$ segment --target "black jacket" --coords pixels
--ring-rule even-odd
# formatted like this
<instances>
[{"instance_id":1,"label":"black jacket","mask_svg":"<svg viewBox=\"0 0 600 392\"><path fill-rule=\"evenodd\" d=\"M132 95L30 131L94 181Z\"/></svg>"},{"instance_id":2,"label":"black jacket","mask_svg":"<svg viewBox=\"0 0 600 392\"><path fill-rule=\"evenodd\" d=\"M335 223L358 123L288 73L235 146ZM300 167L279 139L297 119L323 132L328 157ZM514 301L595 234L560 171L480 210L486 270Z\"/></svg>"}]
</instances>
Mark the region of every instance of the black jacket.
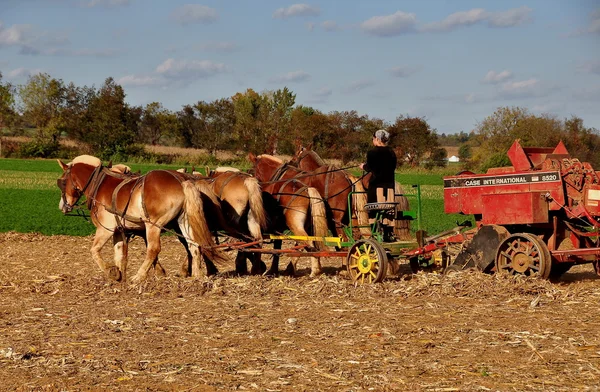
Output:
<instances>
[{"instance_id":1,"label":"black jacket","mask_svg":"<svg viewBox=\"0 0 600 392\"><path fill-rule=\"evenodd\" d=\"M394 151L388 146L376 146L368 151L365 165L363 167L365 171L373 173L369 182L369 189L376 187L394 187L395 177L394 175L397 164L397 158Z\"/></svg>"}]
</instances>

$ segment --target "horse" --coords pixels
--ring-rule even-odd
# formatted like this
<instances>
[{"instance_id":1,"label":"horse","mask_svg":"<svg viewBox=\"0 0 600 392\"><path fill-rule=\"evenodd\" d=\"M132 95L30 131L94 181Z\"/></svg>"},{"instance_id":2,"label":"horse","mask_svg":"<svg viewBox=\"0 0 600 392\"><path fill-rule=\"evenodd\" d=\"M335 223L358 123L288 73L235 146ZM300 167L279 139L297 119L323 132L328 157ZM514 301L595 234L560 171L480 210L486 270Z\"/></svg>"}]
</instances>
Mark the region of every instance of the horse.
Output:
<instances>
[{"instance_id":1,"label":"horse","mask_svg":"<svg viewBox=\"0 0 600 392\"><path fill-rule=\"evenodd\" d=\"M364 188L360 180L346 171L332 165L328 165L315 154L317 164L305 168L299 165L304 157L294 156L288 164L287 171L299 177L309 185L318 189L326 204L329 214L330 231L342 237L346 235L342 229L349 224L351 220L355 219L362 236L370 236L371 233L368 226L369 222L368 214L365 209L367 198ZM348 210L349 195L352 195L352 212Z\"/></svg>"},{"instance_id":2,"label":"horse","mask_svg":"<svg viewBox=\"0 0 600 392\"><path fill-rule=\"evenodd\" d=\"M228 261L226 257L215 245L206 219L201 190L207 191L207 184L189 179L165 170L153 170L142 176L123 174L104 167L98 158L83 154L67 164L57 160L63 172L57 183L61 191L60 209L65 215L73 210L81 198L85 195L92 222L96 227L91 253L101 271L113 280L126 280L127 262L127 236L132 233L141 233L147 241L147 249L144 261L131 281L135 284L142 282L146 277L151 266L156 264L161 248L160 233L167 228L177 233L192 262L192 276L200 276L200 260L203 256L220 265L225 265ZM112 236L115 253L115 265L110 265L101 258L100 251Z\"/></svg>"},{"instance_id":3,"label":"horse","mask_svg":"<svg viewBox=\"0 0 600 392\"><path fill-rule=\"evenodd\" d=\"M257 179L246 173L242 172L235 168L225 167L219 167L208 172L208 176L212 179L210 183L211 188L220 201L223 214L229 226L237 230L232 236L259 242L263 241L262 232L267 229L267 218L263 203L262 190ZM266 270L266 266L260 259L260 254L253 254L250 259L252 264L251 274L263 274ZM236 271L241 274L247 273L245 256L243 252L239 252L236 261Z\"/></svg>"},{"instance_id":4,"label":"horse","mask_svg":"<svg viewBox=\"0 0 600 392\"><path fill-rule=\"evenodd\" d=\"M272 208L281 208L285 222L278 222L279 213L271 211L268 215L274 218L269 224L277 231L282 231L288 227L295 235L308 236L309 231L315 236L322 237L326 236L328 231L324 201L316 188L308 186L299 179L293 178L279 178L283 161L273 156L264 154L256 156L250 152L249 159L253 164L254 176L261 182L262 190L272 197ZM321 267L319 258L311 257L311 278L321 273ZM274 257L270 273L278 273L278 258ZM290 273L295 274L297 258L293 258L288 269ZM321 244L308 239L305 244L311 248L320 248ZM281 242L276 242L275 247L281 246ZM312 230L307 231L310 225ZM285 227L280 226L284 223Z\"/></svg>"},{"instance_id":5,"label":"horse","mask_svg":"<svg viewBox=\"0 0 600 392\"><path fill-rule=\"evenodd\" d=\"M410 231L410 223L408 220L400 219L396 219L401 215L401 211L406 211L410 209L408 198L404 195L404 191L401 185L396 180L395 185L395 201L397 204L394 232L395 236L399 239L409 239L412 237ZM294 155L290 163L293 163L301 169L310 172L315 171L323 168L327 166L324 160L309 146L308 147L298 146L298 149ZM364 189L368 189L368 185L371 174L369 173L361 177L360 182Z\"/></svg>"}]
</instances>

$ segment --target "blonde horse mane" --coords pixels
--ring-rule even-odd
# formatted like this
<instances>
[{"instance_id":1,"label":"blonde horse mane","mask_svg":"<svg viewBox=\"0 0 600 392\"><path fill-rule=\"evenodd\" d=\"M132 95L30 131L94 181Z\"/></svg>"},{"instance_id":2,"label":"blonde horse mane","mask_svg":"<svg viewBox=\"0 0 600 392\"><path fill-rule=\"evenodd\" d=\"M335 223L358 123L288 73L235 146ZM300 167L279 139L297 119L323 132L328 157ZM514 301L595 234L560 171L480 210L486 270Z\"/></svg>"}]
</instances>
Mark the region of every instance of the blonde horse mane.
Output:
<instances>
[{"instance_id":1,"label":"blonde horse mane","mask_svg":"<svg viewBox=\"0 0 600 392\"><path fill-rule=\"evenodd\" d=\"M224 166L222 167L218 167L214 169L214 172L218 173L231 172L240 172L240 169L232 167L228 167Z\"/></svg>"},{"instance_id":2,"label":"blonde horse mane","mask_svg":"<svg viewBox=\"0 0 600 392\"><path fill-rule=\"evenodd\" d=\"M283 164L284 163L283 160L272 155L264 154L262 154L257 156L257 159L261 159L262 158L275 162L279 164Z\"/></svg>"},{"instance_id":3,"label":"blonde horse mane","mask_svg":"<svg viewBox=\"0 0 600 392\"><path fill-rule=\"evenodd\" d=\"M68 165L72 165L78 163L82 163L97 167L101 165L102 163L100 159L96 157L89 155L80 155L73 159Z\"/></svg>"},{"instance_id":4,"label":"blonde horse mane","mask_svg":"<svg viewBox=\"0 0 600 392\"><path fill-rule=\"evenodd\" d=\"M113 165L110 169L111 171L124 174L129 174L132 172L130 167L126 165L122 164L115 164L117 165Z\"/></svg>"}]
</instances>

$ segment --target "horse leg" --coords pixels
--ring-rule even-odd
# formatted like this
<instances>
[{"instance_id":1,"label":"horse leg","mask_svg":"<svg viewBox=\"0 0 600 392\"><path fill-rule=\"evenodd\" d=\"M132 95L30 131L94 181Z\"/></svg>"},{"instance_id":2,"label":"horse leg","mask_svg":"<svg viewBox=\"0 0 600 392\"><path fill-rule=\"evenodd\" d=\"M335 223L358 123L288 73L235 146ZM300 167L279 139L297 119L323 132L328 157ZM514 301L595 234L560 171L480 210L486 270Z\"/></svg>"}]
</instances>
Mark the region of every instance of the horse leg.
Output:
<instances>
[{"instance_id":1,"label":"horse leg","mask_svg":"<svg viewBox=\"0 0 600 392\"><path fill-rule=\"evenodd\" d=\"M304 228L304 222L306 215L302 214L298 214L297 219L291 221L288 225L294 234L302 236L308 236L308 234ZM311 264L311 272L310 277L315 277L321 274L322 270L320 262L320 258L310 256ZM290 262L285 272L290 271L294 274L297 270L296 266L297 262L297 258L292 258L291 264ZM305 241L311 249L315 249L314 242L312 241ZM292 269L290 270L290 265L292 265Z\"/></svg>"},{"instance_id":2,"label":"horse leg","mask_svg":"<svg viewBox=\"0 0 600 392\"><path fill-rule=\"evenodd\" d=\"M96 231L91 249L92 257L99 267L102 272L110 279L118 281L121 279L121 273L118 267L114 265L108 265L102 258L100 252L104 246L113 235L113 232L102 227L98 227Z\"/></svg>"},{"instance_id":3,"label":"horse leg","mask_svg":"<svg viewBox=\"0 0 600 392\"><path fill-rule=\"evenodd\" d=\"M249 253L249 255L247 256L250 260L252 265L250 273L253 275L260 275L264 274L267 270L266 264L262 261L260 253ZM260 248L260 246L256 246L256 248Z\"/></svg>"},{"instance_id":4,"label":"horse leg","mask_svg":"<svg viewBox=\"0 0 600 392\"><path fill-rule=\"evenodd\" d=\"M152 266L154 268L154 272L156 276L162 276L162 277L166 276L166 271L162 265L160 263L157 256L155 260L153 261ZM140 235L143 239L147 249L148 246L148 242L146 238L145 233L144 235Z\"/></svg>"},{"instance_id":5,"label":"horse leg","mask_svg":"<svg viewBox=\"0 0 600 392\"><path fill-rule=\"evenodd\" d=\"M271 266L270 269L264 274L271 276L277 276L279 273L279 258L280 258L279 254L274 254L272 260ZM279 251L282 247L282 240L274 240L274 249Z\"/></svg>"},{"instance_id":6,"label":"horse leg","mask_svg":"<svg viewBox=\"0 0 600 392\"><path fill-rule=\"evenodd\" d=\"M121 273L121 280L126 282L126 273L128 258L128 245L129 237L125 235L122 231L115 231L113 235L113 240L114 258L115 264Z\"/></svg>"},{"instance_id":7,"label":"horse leg","mask_svg":"<svg viewBox=\"0 0 600 392\"><path fill-rule=\"evenodd\" d=\"M147 245L146 256L144 261L138 270L136 274L132 279L132 284L137 284L143 281L147 276L148 272L150 268L156 261L159 254L161 250L161 244L160 240L161 228L157 226L153 225L146 225L146 231Z\"/></svg>"}]
</instances>

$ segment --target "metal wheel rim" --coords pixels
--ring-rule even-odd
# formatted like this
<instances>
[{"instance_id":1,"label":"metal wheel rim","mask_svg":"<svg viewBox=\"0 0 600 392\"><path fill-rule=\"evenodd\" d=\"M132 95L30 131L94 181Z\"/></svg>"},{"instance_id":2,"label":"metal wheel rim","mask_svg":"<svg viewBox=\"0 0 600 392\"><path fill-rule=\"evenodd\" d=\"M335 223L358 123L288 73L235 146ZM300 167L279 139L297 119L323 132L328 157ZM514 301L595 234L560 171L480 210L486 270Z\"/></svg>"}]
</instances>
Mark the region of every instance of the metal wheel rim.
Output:
<instances>
[{"instance_id":1,"label":"metal wheel rim","mask_svg":"<svg viewBox=\"0 0 600 392\"><path fill-rule=\"evenodd\" d=\"M380 282L385 278L387 267L387 256L380 244L370 239L358 241L353 245L348 253L347 260L347 266L349 274L353 282L357 284L368 284Z\"/></svg>"},{"instance_id":2,"label":"metal wheel rim","mask_svg":"<svg viewBox=\"0 0 600 392\"><path fill-rule=\"evenodd\" d=\"M526 233L512 235L503 241L499 246L496 259L496 268L499 273L508 273L512 275L522 274L523 275L543 278L547 278L549 274L551 261L549 252L546 246L537 236Z\"/></svg>"}]
</instances>

